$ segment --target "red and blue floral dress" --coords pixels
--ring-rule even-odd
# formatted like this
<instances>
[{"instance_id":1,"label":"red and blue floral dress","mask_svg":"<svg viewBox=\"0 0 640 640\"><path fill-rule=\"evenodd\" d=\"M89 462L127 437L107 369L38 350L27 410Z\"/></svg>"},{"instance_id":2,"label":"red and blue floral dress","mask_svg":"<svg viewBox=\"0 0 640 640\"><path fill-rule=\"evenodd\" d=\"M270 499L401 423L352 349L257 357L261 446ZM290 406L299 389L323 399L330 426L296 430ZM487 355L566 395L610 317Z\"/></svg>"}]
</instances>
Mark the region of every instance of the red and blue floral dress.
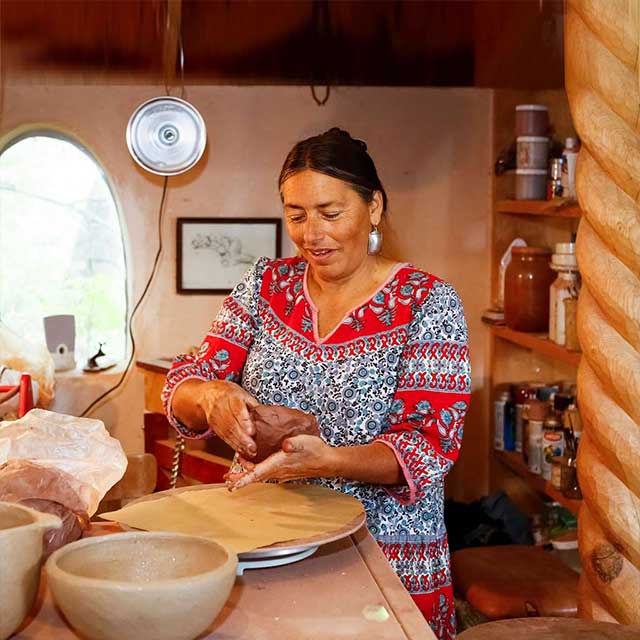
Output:
<instances>
[{"instance_id":1,"label":"red and blue floral dress","mask_svg":"<svg viewBox=\"0 0 640 640\"><path fill-rule=\"evenodd\" d=\"M319 422L322 440L333 446L347 447L379 442L393 450L407 482L399 487L361 483L341 478L319 478L312 481L354 496L364 504L368 528L439 638L455 637L455 614L452 594L448 545L443 513L444 477L458 456L470 393L470 372L466 325L460 300L452 286L430 274L406 264L398 264L376 294L352 310L330 334L320 339L317 327L317 313L306 287L307 264L302 258L272 259L260 258L226 300L196 356L180 356L174 362L163 391L166 412L173 425L187 438L211 437L212 432L193 432L171 415L171 399L177 387L187 379L223 379L237 382L263 404L283 405L313 414Z\"/></svg>"}]
</instances>

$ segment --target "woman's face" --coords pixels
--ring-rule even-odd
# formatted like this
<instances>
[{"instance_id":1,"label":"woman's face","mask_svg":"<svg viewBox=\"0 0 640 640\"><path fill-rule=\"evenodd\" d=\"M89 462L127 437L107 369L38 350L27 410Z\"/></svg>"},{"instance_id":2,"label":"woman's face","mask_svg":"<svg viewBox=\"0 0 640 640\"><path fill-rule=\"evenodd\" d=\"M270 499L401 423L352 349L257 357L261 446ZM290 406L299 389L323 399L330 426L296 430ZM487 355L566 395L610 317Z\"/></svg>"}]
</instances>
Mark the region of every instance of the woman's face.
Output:
<instances>
[{"instance_id":1,"label":"woman's face","mask_svg":"<svg viewBox=\"0 0 640 640\"><path fill-rule=\"evenodd\" d=\"M374 192L372 203L366 203L352 187L343 181L312 170L304 170L288 178L281 187L286 227L289 235L301 254L317 274L324 279L339 280L349 276L363 266L367 259L368 234L372 225L379 224L382 213L382 197L380 192Z\"/></svg>"}]
</instances>

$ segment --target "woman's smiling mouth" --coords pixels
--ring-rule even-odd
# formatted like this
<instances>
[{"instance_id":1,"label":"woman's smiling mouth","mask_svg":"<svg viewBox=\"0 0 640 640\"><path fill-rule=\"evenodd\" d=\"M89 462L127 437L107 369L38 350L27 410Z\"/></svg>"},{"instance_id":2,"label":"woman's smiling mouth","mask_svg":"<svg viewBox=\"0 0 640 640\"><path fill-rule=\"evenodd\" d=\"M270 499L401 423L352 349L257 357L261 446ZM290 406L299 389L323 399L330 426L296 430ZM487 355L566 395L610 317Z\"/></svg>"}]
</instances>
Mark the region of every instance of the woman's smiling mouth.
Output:
<instances>
[{"instance_id":1,"label":"woman's smiling mouth","mask_svg":"<svg viewBox=\"0 0 640 640\"><path fill-rule=\"evenodd\" d=\"M333 253L334 253L335 249L307 249L307 252L311 254L314 258L321 258L326 257Z\"/></svg>"}]
</instances>

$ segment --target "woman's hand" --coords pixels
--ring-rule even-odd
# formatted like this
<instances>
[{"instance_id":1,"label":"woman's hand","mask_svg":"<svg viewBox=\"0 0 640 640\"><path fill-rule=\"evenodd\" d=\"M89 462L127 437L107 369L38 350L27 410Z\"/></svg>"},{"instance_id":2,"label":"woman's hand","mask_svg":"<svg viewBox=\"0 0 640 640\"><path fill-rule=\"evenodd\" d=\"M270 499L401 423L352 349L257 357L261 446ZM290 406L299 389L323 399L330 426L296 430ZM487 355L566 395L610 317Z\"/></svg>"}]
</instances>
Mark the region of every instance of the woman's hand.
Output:
<instances>
[{"instance_id":1,"label":"woman's hand","mask_svg":"<svg viewBox=\"0 0 640 640\"><path fill-rule=\"evenodd\" d=\"M257 449L253 437L255 433L255 428L248 409L259 404L254 397L237 384L227 381L215 380L202 383L196 387L195 403L201 408L208 424L217 435L236 451L249 458L255 455Z\"/></svg>"},{"instance_id":2,"label":"woman's hand","mask_svg":"<svg viewBox=\"0 0 640 640\"><path fill-rule=\"evenodd\" d=\"M231 492L254 482L269 480L287 481L307 478L328 477L335 475L335 455L336 449L327 445L320 437L308 435L299 435L284 439L281 450L273 454L259 464L255 464L243 459L239 460L247 471L243 473L229 473L225 478Z\"/></svg>"}]
</instances>

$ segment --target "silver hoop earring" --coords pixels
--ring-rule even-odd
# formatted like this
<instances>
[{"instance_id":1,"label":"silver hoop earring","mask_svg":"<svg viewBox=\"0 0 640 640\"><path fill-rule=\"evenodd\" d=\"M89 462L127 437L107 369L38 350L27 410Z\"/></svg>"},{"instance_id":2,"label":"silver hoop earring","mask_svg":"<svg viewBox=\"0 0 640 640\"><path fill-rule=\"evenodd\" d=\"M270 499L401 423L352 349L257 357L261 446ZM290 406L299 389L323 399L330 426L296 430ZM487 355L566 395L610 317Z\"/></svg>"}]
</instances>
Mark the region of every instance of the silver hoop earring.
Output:
<instances>
[{"instance_id":1,"label":"silver hoop earring","mask_svg":"<svg viewBox=\"0 0 640 640\"><path fill-rule=\"evenodd\" d=\"M373 229L369 232L368 237L368 255L376 255L380 253L382 245L383 234L378 230L377 225L373 225Z\"/></svg>"}]
</instances>

